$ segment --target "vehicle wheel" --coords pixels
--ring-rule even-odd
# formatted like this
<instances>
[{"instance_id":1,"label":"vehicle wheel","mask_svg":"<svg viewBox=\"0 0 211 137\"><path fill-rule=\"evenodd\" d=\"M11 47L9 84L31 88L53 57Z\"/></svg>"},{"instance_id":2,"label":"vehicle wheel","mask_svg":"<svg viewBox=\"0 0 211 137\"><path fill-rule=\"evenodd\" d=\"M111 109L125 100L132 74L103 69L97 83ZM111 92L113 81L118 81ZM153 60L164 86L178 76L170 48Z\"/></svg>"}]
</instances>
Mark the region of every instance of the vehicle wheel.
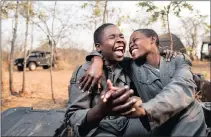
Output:
<instances>
[{"instance_id":1,"label":"vehicle wheel","mask_svg":"<svg viewBox=\"0 0 211 137\"><path fill-rule=\"evenodd\" d=\"M23 67L21 66L17 66L17 70L19 71L23 71Z\"/></svg>"},{"instance_id":2,"label":"vehicle wheel","mask_svg":"<svg viewBox=\"0 0 211 137\"><path fill-rule=\"evenodd\" d=\"M43 69L49 69L49 66L43 66Z\"/></svg>"},{"instance_id":3,"label":"vehicle wheel","mask_svg":"<svg viewBox=\"0 0 211 137\"><path fill-rule=\"evenodd\" d=\"M30 72L31 71L34 71L36 68L36 64L34 62L30 62L28 67L29 67Z\"/></svg>"}]
</instances>

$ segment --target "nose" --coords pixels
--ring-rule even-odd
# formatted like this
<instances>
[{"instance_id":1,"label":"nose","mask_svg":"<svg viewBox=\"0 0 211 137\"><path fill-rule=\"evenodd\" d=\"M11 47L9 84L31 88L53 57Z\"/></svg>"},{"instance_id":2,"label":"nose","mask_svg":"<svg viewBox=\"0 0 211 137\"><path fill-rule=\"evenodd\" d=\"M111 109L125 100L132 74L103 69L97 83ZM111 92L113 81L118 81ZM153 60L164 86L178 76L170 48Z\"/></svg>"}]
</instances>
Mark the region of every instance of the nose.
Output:
<instances>
[{"instance_id":1,"label":"nose","mask_svg":"<svg viewBox=\"0 0 211 137\"><path fill-rule=\"evenodd\" d=\"M116 36L116 40L115 43L123 44L125 47L126 43L125 39L118 36L117 38Z\"/></svg>"},{"instance_id":2,"label":"nose","mask_svg":"<svg viewBox=\"0 0 211 137\"><path fill-rule=\"evenodd\" d=\"M125 39L120 37L119 35L117 38L116 36L116 41L117 43L122 42L126 41L125 40Z\"/></svg>"}]
</instances>

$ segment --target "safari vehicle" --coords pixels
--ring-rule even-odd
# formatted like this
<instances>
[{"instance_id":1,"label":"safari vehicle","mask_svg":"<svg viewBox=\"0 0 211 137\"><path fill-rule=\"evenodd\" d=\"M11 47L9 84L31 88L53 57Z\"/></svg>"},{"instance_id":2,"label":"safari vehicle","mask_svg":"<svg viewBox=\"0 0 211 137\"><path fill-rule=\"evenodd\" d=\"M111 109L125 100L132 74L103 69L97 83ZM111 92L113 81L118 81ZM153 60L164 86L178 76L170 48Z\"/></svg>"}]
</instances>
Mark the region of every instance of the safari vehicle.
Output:
<instances>
[{"instance_id":1,"label":"safari vehicle","mask_svg":"<svg viewBox=\"0 0 211 137\"><path fill-rule=\"evenodd\" d=\"M31 71L35 70L38 67L43 67L43 69L48 69L50 66L50 58L51 60L50 56L51 52L49 51L35 50L37 51L30 51L32 52L28 51L27 57L28 56L26 63L26 67ZM24 65L24 58L18 58L14 61L14 65L18 66L17 67L18 72L19 71L23 71ZM55 62L53 59L52 67L53 65L54 67Z\"/></svg>"},{"instance_id":2,"label":"safari vehicle","mask_svg":"<svg viewBox=\"0 0 211 137\"><path fill-rule=\"evenodd\" d=\"M33 108L27 107L21 107L17 108L12 108L5 111L1 114L1 135L4 136L54 136L63 137L68 136L72 136L72 131L70 127L66 127L65 123L64 122L65 110L54 110L56 109L48 110L33 110ZM211 137L211 102L202 102L201 104L203 108L205 116L205 118L207 126L207 137Z\"/></svg>"},{"instance_id":3,"label":"safari vehicle","mask_svg":"<svg viewBox=\"0 0 211 137\"><path fill-rule=\"evenodd\" d=\"M201 53L200 57L201 56L201 58L200 58L202 62L203 59L209 59L211 52L211 45L210 36L206 36L208 37L204 37L202 40Z\"/></svg>"}]
</instances>

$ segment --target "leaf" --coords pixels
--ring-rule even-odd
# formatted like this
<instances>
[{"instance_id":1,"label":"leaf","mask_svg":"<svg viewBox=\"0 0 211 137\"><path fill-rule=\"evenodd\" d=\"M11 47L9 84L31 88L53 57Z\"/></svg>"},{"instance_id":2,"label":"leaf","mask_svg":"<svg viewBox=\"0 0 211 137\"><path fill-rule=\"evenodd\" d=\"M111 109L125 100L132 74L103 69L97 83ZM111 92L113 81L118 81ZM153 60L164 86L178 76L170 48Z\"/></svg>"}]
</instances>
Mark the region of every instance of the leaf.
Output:
<instances>
[{"instance_id":1,"label":"leaf","mask_svg":"<svg viewBox=\"0 0 211 137\"><path fill-rule=\"evenodd\" d=\"M192 5L185 2L185 3L182 4L183 7L191 11L193 11L193 6Z\"/></svg>"},{"instance_id":2,"label":"leaf","mask_svg":"<svg viewBox=\"0 0 211 137\"><path fill-rule=\"evenodd\" d=\"M81 7L83 9L85 9L87 7L88 3L84 3Z\"/></svg>"},{"instance_id":3,"label":"leaf","mask_svg":"<svg viewBox=\"0 0 211 137\"><path fill-rule=\"evenodd\" d=\"M44 13L45 12L40 11L38 15L38 18L42 19L46 17Z\"/></svg>"},{"instance_id":4,"label":"leaf","mask_svg":"<svg viewBox=\"0 0 211 137\"><path fill-rule=\"evenodd\" d=\"M121 20L118 20L117 25L119 28L121 25Z\"/></svg>"},{"instance_id":5,"label":"leaf","mask_svg":"<svg viewBox=\"0 0 211 137\"><path fill-rule=\"evenodd\" d=\"M2 9L1 19L2 18L3 19L7 19L8 17L8 12L4 9Z\"/></svg>"},{"instance_id":6,"label":"leaf","mask_svg":"<svg viewBox=\"0 0 211 137\"><path fill-rule=\"evenodd\" d=\"M95 16L100 16L101 12L102 11L98 8L95 8L94 13Z\"/></svg>"},{"instance_id":7,"label":"leaf","mask_svg":"<svg viewBox=\"0 0 211 137\"><path fill-rule=\"evenodd\" d=\"M140 7L146 8L146 12L154 12L155 8L156 9L158 8L151 2L139 2L138 5Z\"/></svg>"}]
</instances>

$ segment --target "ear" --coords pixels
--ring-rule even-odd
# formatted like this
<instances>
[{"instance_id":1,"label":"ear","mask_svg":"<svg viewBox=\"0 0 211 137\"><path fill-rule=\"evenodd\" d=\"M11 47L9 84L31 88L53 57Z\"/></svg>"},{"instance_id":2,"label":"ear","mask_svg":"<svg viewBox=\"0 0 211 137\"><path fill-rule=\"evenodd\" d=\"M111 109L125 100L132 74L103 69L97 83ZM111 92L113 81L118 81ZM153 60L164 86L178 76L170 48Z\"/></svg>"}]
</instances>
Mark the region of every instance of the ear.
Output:
<instances>
[{"instance_id":1,"label":"ear","mask_svg":"<svg viewBox=\"0 0 211 137\"><path fill-rule=\"evenodd\" d=\"M101 52L101 48L100 43L96 43L95 46L97 51L100 52Z\"/></svg>"},{"instance_id":2,"label":"ear","mask_svg":"<svg viewBox=\"0 0 211 137\"><path fill-rule=\"evenodd\" d=\"M157 38L156 37L152 37L152 44L155 43L156 43Z\"/></svg>"}]
</instances>

